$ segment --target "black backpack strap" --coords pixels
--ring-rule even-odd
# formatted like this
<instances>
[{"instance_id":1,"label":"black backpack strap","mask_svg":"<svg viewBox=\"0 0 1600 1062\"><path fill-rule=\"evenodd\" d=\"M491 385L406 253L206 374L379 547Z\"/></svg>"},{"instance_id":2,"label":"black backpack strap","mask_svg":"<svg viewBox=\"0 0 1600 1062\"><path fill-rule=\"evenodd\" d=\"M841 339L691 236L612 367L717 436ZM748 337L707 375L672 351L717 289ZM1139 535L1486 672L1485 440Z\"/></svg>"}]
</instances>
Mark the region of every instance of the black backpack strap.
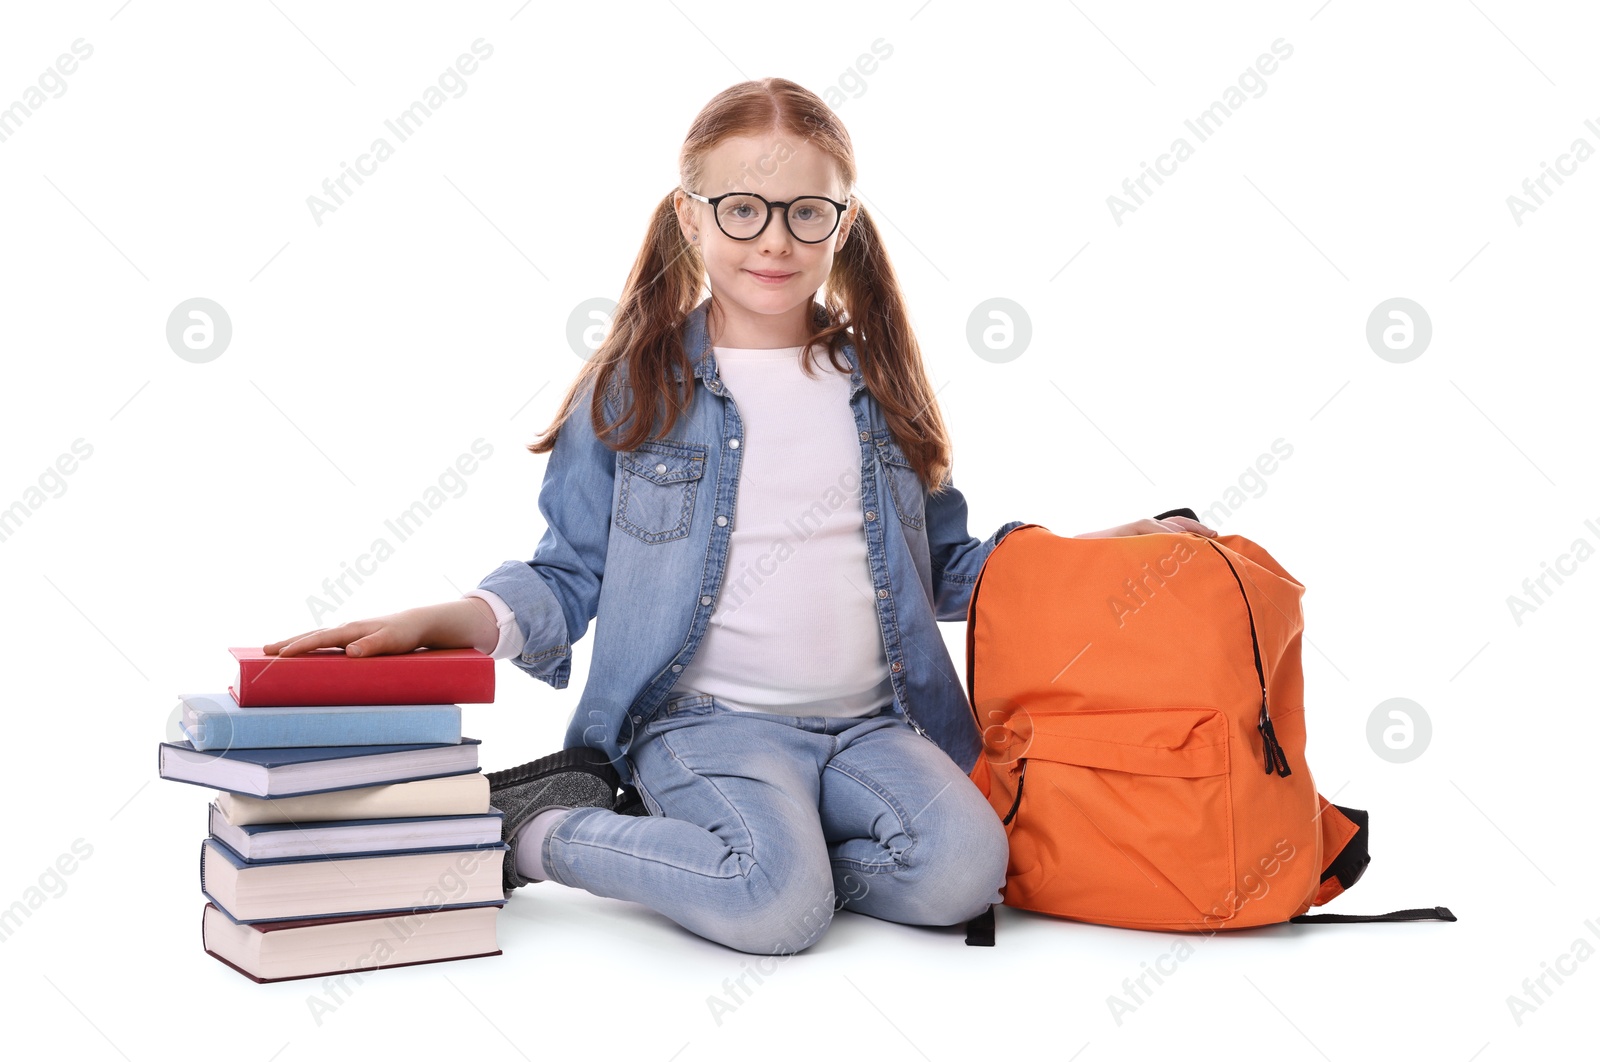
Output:
<instances>
[{"instance_id":1,"label":"black backpack strap","mask_svg":"<svg viewBox=\"0 0 1600 1062\"><path fill-rule=\"evenodd\" d=\"M1330 878L1336 878L1341 892L1350 888L1361 878L1371 862L1369 847L1370 831L1369 813L1365 810L1330 804L1358 827L1357 831L1340 851L1330 861L1321 876L1324 883ZM1292 923L1313 924L1435 921L1456 922L1456 917L1446 906L1395 911L1380 915L1350 915L1329 913L1297 916L1288 920Z\"/></svg>"},{"instance_id":2,"label":"black backpack strap","mask_svg":"<svg viewBox=\"0 0 1600 1062\"><path fill-rule=\"evenodd\" d=\"M1346 844L1344 848L1331 859L1321 876L1324 882L1331 877L1336 877L1342 890L1349 890L1361 878L1371 861L1369 848L1370 828L1368 811L1336 805L1330 805L1357 826L1357 831Z\"/></svg>"},{"instance_id":3,"label":"black backpack strap","mask_svg":"<svg viewBox=\"0 0 1600 1062\"><path fill-rule=\"evenodd\" d=\"M1360 915L1328 913L1295 916L1289 919L1292 924L1328 924L1433 921L1456 922L1456 916L1446 907L1401 910L1379 915Z\"/></svg>"},{"instance_id":4,"label":"black backpack strap","mask_svg":"<svg viewBox=\"0 0 1600 1062\"><path fill-rule=\"evenodd\" d=\"M1379 915L1362 915L1327 913L1292 917L1289 922L1299 924L1334 924L1433 921L1454 922L1458 919L1447 907L1439 907L1401 910ZM969 946L995 946L995 918L992 904L982 913L967 922L965 943Z\"/></svg>"},{"instance_id":5,"label":"black backpack strap","mask_svg":"<svg viewBox=\"0 0 1600 1062\"><path fill-rule=\"evenodd\" d=\"M995 940L995 918L992 904L983 912L967 922L965 943L969 946L994 946Z\"/></svg>"}]
</instances>

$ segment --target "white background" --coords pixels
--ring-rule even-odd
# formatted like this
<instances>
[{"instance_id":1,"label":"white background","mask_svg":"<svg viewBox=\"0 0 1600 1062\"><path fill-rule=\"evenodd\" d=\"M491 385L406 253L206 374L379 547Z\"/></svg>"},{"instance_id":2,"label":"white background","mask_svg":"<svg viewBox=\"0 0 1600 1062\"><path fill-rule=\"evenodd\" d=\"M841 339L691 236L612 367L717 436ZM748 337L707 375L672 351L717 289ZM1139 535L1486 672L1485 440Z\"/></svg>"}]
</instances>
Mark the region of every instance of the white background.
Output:
<instances>
[{"instance_id":1,"label":"white background","mask_svg":"<svg viewBox=\"0 0 1600 1062\"><path fill-rule=\"evenodd\" d=\"M8 1042L72 1058L546 1057L593 1050L640 1059L835 1056L965 1059L984 1052L1054 1058L1528 1059L1591 1051L1600 962L1587 961L1518 1025L1505 1001L1600 921L1593 883L1594 614L1600 562L1584 561L1517 623L1506 600L1581 540L1600 547L1592 426L1598 159L1581 164L1519 226L1506 201L1581 137L1600 149L1595 14L1581 5L1355 2L1232 5L739 3L344 5L110 1L6 7L0 34L0 107L20 98L81 37L94 51L0 146L1 505L28 509L0 546L10 738L1 907L24 898L78 839L93 849L0 948ZM207 791L155 780L155 750L178 692L217 692L233 678L228 648L458 596L505 559L532 556L544 459L526 453L581 363L565 337L574 306L619 293L693 116L729 83L770 74L829 90L859 155L859 192L884 228L955 446L975 536L1021 518L1073 535L1180 506L1209 509L1281 438L1294 452L1209 524L1257 540L1306 586L1309 759L1323 793L1372 812L1373 865L1339 911L1449 904L1458 924L1282 928L1205 939L1148 1002L1117 1024L1105 1001L1178 939L1002 911L996 949L965 949L957 930L914 929L843 914L818 946L784 964L719 1025L706 1002L750 961L640 908L548 883L518 892L499 920L503 958L379 972L318 1023L307 1004L318 982L256 986L201 952L196 866ZM558 692L501 662L497 702L466 708L491 770L558 748L590 659L583 640L570 687ZM466 85L319 226L306 204L480 37L494 48ZM458 493L331 613L307 605L480 437L494 448ZM1392 296L1416 300L1432 318L1432 344L1407 364L1381 360L1365 341L1367 315ZM217 300L233 321L231 345L204 365L177 358L164 333L172 309L193 296ZM1367 743L1368 714L1392 696L1421 704L1434 733L1422 756L1391 764ZM984 360L966 343L967 316L994 296L1025 308L1033 340L1013 361ZM1185 128L1282 37L1294 51L1205 143ZM1182 135L1195 153L1119 226L1106 200ZM79 438L93 448L68 477L40 479ZM850 70L880 39L893 51L864 76ZM962 627L944 632L960 666Z\"/></svg>"}]
</instances>

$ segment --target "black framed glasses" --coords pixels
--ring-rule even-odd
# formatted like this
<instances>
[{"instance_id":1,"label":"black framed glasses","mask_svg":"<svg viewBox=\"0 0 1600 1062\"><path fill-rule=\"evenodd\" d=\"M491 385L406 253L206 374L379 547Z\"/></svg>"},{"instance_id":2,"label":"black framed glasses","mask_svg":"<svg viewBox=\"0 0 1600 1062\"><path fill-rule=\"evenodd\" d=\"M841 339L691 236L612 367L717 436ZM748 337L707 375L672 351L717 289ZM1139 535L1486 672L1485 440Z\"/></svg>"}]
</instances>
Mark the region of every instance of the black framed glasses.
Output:
<instances>
[{"instance_id":1,"label":"black framed glasses","mask_svg":"<svg viewBox=\"0 0 1600 1062\"><path fill-rule=\"evenodd\" d=\"M723 233L735 240L748 241L759 237L770 222L774 209L782 210L789 231L797 241L810 244L822 242L833 235L848 205L822 196L797 197L789 202L770 202L756 193L732 192L710 198L685 190L685 194L696 200L712 206L716 222Z\"/></svg>"}]
</instances>

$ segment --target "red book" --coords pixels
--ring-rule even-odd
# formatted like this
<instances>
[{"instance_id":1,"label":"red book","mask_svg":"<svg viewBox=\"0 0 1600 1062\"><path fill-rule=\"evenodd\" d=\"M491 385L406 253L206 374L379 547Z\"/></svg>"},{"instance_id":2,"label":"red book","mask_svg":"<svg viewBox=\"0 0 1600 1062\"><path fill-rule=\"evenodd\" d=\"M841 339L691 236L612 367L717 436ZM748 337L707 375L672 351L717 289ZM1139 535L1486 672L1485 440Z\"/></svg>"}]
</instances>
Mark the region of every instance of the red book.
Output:
<instances>
[{"instance_id":1,"label":"red book","mask_svg":"<svg viewBox=\"0 0 1600 1062\"><path fill-rule=\"evenodd\" d=\"M390 704L492 703L494 699L494 659L475 649L420 649L409 653L351 657L338 648L317 649L291 656L267 655L258 647L233 647L228 649L239 662L238 684L228 687L240 707L369 705Z\"/></svg>"}]
</instances>

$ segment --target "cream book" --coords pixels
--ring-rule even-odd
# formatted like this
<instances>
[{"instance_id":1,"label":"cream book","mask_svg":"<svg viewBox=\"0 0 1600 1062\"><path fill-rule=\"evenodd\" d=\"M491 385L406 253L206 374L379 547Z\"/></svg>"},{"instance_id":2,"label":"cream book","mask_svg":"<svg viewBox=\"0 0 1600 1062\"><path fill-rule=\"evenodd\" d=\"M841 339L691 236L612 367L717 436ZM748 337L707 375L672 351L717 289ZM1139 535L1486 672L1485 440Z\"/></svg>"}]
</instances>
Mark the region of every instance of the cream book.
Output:
<instances>
[{"instance_id":1,"label":"cream book","mask_svg":"<svg viewBox=\"0 0 1600 1062\"><path fill-rule=\"evenodd\" d=\"M232 826L364 819L487 814L490 807L488 778L480 772L406 782L362 787L309 795L268 799L222 791L217 793L215 803L221 816Z\"/></svg>"}]
</instances>

